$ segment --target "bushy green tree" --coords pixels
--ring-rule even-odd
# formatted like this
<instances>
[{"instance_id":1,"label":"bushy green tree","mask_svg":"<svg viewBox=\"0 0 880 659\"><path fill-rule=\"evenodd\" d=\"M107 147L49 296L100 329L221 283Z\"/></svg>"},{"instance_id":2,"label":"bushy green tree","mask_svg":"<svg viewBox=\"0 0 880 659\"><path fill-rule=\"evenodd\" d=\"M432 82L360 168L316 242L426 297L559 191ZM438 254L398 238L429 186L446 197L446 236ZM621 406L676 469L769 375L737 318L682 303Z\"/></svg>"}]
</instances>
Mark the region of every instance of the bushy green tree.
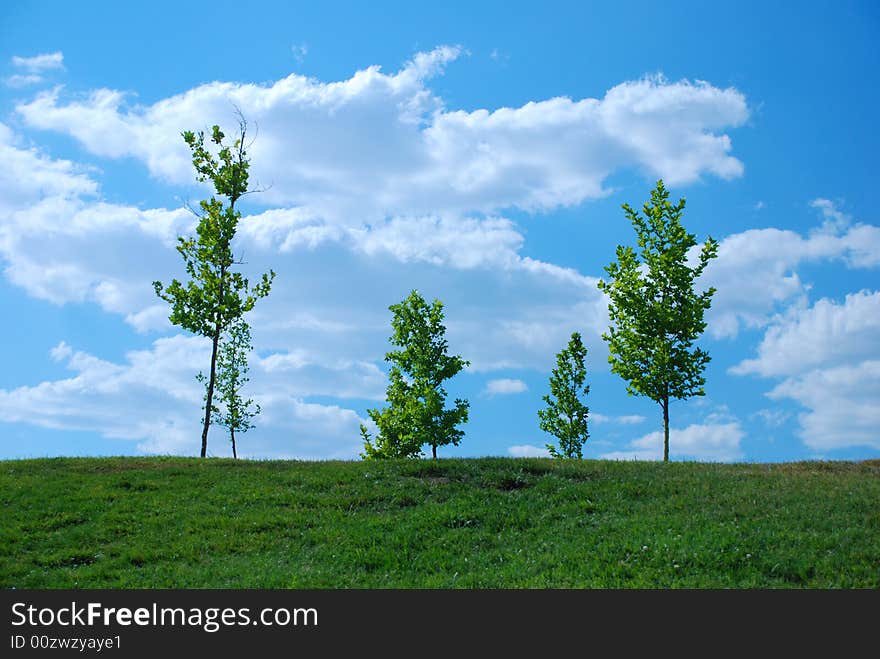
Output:
<instances>
[{"instance_id":1,"label":"bushy green tree","mask_svg":"<svg viewBox=\"0 0 880 659\"><path fill-rule=\"evenodd\" d=\"M549 379L550 393L542 397L548 407L538 411L540 429L558 438L559 447L548 443L546 447L554 458L582 459L582 448L589 436L588 429L588 408L581 400L581 395L586 396L591 388L586 383L586 371L585 360L587 351L578 332L573 332L567 346L557 354L557 366L553 369Z\"/></svg>"},{"instance_id":2,"label":"bushy green tree","mask_svg":"<svg viewBox=\"0 0 880 659\"><path fill-rule=\"evenodd\" d=\"M617 261L605 267L609 280L599 282L599 288L610 296L609 311L612 325L603 337L608 343L611 369L626 380L628 394L646 396L662 405L664 433L664 462L669 460L669 400L704 395L704 370L710 359L709 353L693 345L705 329L704 312L710 308L714 287L700 293L695 292L695 283L711 259L717 256L718 243L708 236L693 267L689 264L688 253L697 243L695 236L687 232L681 222L686 200L682 199L674 205L668 201L669 193L660 179L640 214L625 203L622 207L637 233L638 253L631 247L617 246Z\"/></svg>"},{"instance_id":3,"label":"bushy green tree","mask_svg":"<svg viewBox=\"0 0 880 659\"><path fill-rule=\"evenodd\" d=\"M437 458L437 447L450 444L458 445L464 433L457 426L468 421L469 402L456 398L453 409L445 409L446 392L442 383L458 373L470 363L460 357L447 355L448 346L445 336L443 305L438 299L429 305L414 289L405 300L389 307L393 314L391 343L400 348L386 353L385 360L391 363L387 393L388 408L367 410L380 432L373 440L365 426L361 425L361 432L364 442L363 457L368 459L418 457L422 454L422 445L431 445L433 458Z\"/></svg>"},{"instance_id":4,"label":"bushy green tree","mask_svg":"<svg viewBox=\"0 0 880 659\"><path fill-rule=\"evenodd\" d=\"M240 197L248 192L249 164L246 153L246 123L242 119L238 138L231 145L224 143L225 135L217 125L213 126L209 140L214 146L206 146L204 132L185 131L182 135L191 150L197 181L212 181L216 195L200 202L200 212L195 237L178 237L177 250L183 258L189 282L183 283L174 278L166 288L160 281L152 282L157 295L171 305L170 322L194 333L208 337L212 342L210 368L206 378L205 410L200 455L206 457L208 432L211 421L219 342L224 331L254 307L256 300L268 295L275 272L263 274L259 283L251 287L247 278L233 269L238 263L233 255L232 244L241 215L235 206Z\"/></svg>"}]
</instances>

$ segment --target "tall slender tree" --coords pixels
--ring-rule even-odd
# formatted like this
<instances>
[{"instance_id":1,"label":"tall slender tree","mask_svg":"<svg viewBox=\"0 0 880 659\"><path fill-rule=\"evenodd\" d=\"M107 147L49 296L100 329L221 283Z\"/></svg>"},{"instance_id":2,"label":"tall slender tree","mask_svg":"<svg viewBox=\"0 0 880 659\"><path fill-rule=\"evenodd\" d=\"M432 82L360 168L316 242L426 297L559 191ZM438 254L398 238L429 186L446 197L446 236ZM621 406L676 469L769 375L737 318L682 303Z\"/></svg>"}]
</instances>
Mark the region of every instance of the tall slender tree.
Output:
<instances>
[{"instance_id":1,"label":"tall slender tree","mask_svg":"<svg viewBox=\"0 0 880 659\"><path fill-rule=\"evenodd\" d=\"M243 399L242 390L249 380L248 355L252 349L250 328L247 322L240 318L231 325L224 335L219 348L217 382L216 386L220 405L214 410L217 424L225 428L229 431L233 457L237 459L236 432L243 434L254 427L252 421L262 410L252 399Z\"/></svg>"},{"instance_id":2,"label":"tall slender tree","mask_svg":"<svg viewBox=\"0 0 880 659\"><path fill-rule=\"evenodd\" d=\"M470 363L455 355L448 355L442 301L436 300L430 305L414 289L405 300L389 307L393 314L392 322L393 334L389 342L401 348L387 353L384 359L391 363L387 393L388 407L384 409L371 409L367 412L379 429L379 434L373 441L365 426L361 425L361 433L364 443L363 457L368 459L385 458L417 457L421 455L424 443L432 446L432 457L436 459L438 446L450 444L457 445L465 433L457 425L467 422L469 405L468 400L456 399L453 409L445 409L446 391L441 383L457 374Z\"/></svg>"},{"instance_id":3,"label":"tall slender tree","mask_svg":"<svg viewBox=\"0 0 880 659\"><path fill-rule=\"evenodd\" d=\"M539 427L557 438L559 446L548 444L546 446L552 457L581 459L583 446L589 436L588 429L588 408L580 398L588 394L590 387L586 383L586 371L585 360L587 351L578 332L573 332L567 346L557 354L557 366L553 369L549 379L550 393L542 398L548 406L538 411Z\"/></svg>"},{"instance_id":4,"label":"tall slender tree","mask_svg":"<svg viewBox=\"0 0 880 659\"><path fill-rule=\"evenodd\" d=\"M695 292L695 284L711 259L717 256L718 243L708 236L693 266L689 265L689 251L698 244L694 234L687 233L681 221L685 205L684 197L675 205L669 202L669 193L660 179L640 214L625 203L622 207L637 233L638 254L632 247L618 246L616 252L617 260L605 267L609 280L599 282L599 288L609 296L610 329L602 336L608 342L611 370L627 380L628 394L646 396L662 407L664 436L663 460L669 460L669 400L704 395L704 370L710 359L709 353L693 345L705 329L704 313L711 305L714 287L699 293Z\"/></svg>"},{"instance_id":5,"label":"tall slender tree","mask_svg":"<svg viewBox=\"0 0 880 659\"><path fill-rule=\"evenodd\" d=\"M212 415L218 351L221 336L226 329L254 307L256 300L269 294L275 271L264 274L256 285L250 286L248 279L232 268L242 263L234 258L232 245L241 215L235 204L248 191L249 163L246 152L247 123L241 118L239 124L239 134L232 144L224 144L225 134L214 124L207 146L204 132L186 131L181 135L191 150L197 181L212 183L216 194L201 202L195 237L179 237L177 248L184 262L189 281L184 284L175 278L166 287L159 280L153 283L156 294L171 305L170 322L194 333L208 337L212 342L210 368L206 378L205 411L201 441L201 457L206 457L208 433Z\"/></svg>"}]
</instances>

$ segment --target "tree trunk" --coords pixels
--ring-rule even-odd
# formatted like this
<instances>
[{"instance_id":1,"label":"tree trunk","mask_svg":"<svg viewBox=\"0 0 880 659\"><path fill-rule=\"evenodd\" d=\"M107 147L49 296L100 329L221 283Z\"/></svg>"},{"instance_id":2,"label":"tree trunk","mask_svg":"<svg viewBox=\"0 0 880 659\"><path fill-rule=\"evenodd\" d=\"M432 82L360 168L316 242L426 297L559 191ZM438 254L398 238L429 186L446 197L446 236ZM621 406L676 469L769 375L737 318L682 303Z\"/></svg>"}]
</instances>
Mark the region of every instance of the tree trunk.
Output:
<instances>
[{"instance_id":1,"label":"tree trunk","mask_svg":"<svg viewBox=\"0 0 880 659\"><path fill-rule=\"evenodd\" d=\"M236 445L235 440L234 429L230 428L230 432L232 445L233 458L237 460Z\"/></svg>"},{"instance_id":2,"label":"tree trunk","mask_svg":"<svg viewBox=\"0 0 880 659\"><path fill-rule=\"evenodd\" d=\"M212 401L215 382L216 364L220 334L218 321L216 330L213 337L212 353L208 386L206 400L205 416L202 436L201 451L200 457L206 457L207 444L207 440L211 417Z\"/></svg>"},{"instance_id":3,"label":"tree trunk","mask_svg":"<svg viewBox=\"0 0 880 659\"><path fill-rule=\"evenodd\" d=\"M662 402L663 414L664 436L664 446L663 461L668 463L669 459L669 398L665 397Z\"/></svg>"},{"instance_id":4,"label":"tree trunk","mask_svg":"<svg viewBox=\"0 0 880 659\"><path fill-rule=\"evenodd\" d=\"M436 460L437 458L437 447L436 445L432 445L432 459Z\"/></svg>"}]
</instances>

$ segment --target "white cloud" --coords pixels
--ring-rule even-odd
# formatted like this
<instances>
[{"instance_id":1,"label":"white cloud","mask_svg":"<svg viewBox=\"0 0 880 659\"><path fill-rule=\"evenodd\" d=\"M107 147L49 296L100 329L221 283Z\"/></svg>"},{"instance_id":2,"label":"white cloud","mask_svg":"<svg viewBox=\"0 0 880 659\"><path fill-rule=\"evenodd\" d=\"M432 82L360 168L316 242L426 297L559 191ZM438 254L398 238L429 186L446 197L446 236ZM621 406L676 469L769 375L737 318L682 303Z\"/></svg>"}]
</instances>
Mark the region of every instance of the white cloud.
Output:
<instances>
[{"instance_id":1,"label":"white cloud","mask_svg":"<svg viewBox=\"0 0 880 659\"><path fill-rule=\"evenodd\" d=\"M731 369L732 373L741 375L753 373L765 376L793 375L805 372L815 367L831 363L838 363L854 356L880 354L880 292L863 291L847 295L842 305L824 297L808 308L794 309L777 320L766 332L758 348L758 357L745 360Z\"/></svg>"},{"instance_id":2,"label":"white cloud","mask_svg":"<svg viewBox=\"0 0 880 659\"><path fill-rule=\"evenodd\" d=\"M196 417L201 398L199 388L193 376L209 354L209 348L203 341L176 337L157 341L151 351L131 351L126 365L111 363L83 352L76 351L63 342L51 350L54 361L64 362L75 375L66 379L45 382L32 386L0 391L0 418L8 422L26 422L45 427L78 430L96 430L108 437L162 441L162 436L169 427L190 426L185 421L187 415L181 413L184 406L190 407L191 416Z\"/></svg>"},{"instance_id":3,"label":"white cloud","mask_svg":"<svg viewBox=\"0 0 880 659\"><path fill-rule=\"evenodd\" d=\"M304 43L292 45L291 47L291 51L295 60L300 64L304 62L305 58L308 53L308 46Z\"/></svg>"},{"instance_id":4,"label":"white cloud","mask_svg":"<svg viewBox=\"0 0 880 659\"><path fill-rule=\"evenodd\" d=\"M736 337L741 327L763 327L771 321L781 305L796 301L805 302L809 284L802 280L796 269L800 264L829 260L841 260L850 268L871 268L880 265L880 227L861 223L852 223L850 217L842 215L828 200L817 200L811 204L821 210L824 223L804 236L794 231L771 228L749 230L729 236L720 241L718 258L710 262L701 281L703 286L715 286L717 290L711 309L707 312L708 332L717 337ZM692 255L695 260L699 248L695 248Z\"/></svg>"},{"instance_id":5,"label":"white cloud","mask_svg":"<svg viewBox=\"0 0 880 659\"><path fill-rule=\"evenodd\" d=\"M156 340L149 349L128 352L124 364L112 363L73 349L63 342L51 350L52 359L62 362L74 373L72 377L9 390L0 389L0 419L7 422L25 422L49 428L98 432L105 437L139 441L138 448L147 453L197 453L201 437L200 412L203 390L193 375L206 366L210 353L210 344L203 338L174 336ZM303 400L291 386L301 374L285 377L263 377L264 360L259 360L252 368L253 377L249 393L264 409L256 421L258 427L239 438L240 455L245 457L328 458L355 458L361 447L357 428L362 420L354 411L335 405L323 405ZM209 437L209 451L215 455L228 455L228 447L221 428L215 428ZM361 374L338 374L337 382L347 377L355 382Z\"/></svg>"},{"instance_id":6,"label":"white cloud","mask_svg":"<svg viewBox=\"0 0 880 659\"><path fill-rule=\"evenodd\" d=\"M45 53L30 57L13 56L11 59L13 66L24 69L31 72L38 72L43 71L64 69L63 61L64 57L62 52L57 51L52 53Z\"/></svg>"},{"instance_id":7,"label":"white cloud","mask_svg":"<svg viewBox=\"0 0 880 659\"><path fill-rule=\"evenodd\" d=\"M461 268L495 265L504 268L521 266L521 260L517 253L523 242L522 236L511 221L503 218L474 219L470 218L427 218L394 218L378 225L349 234L355 240L355 247L368 255L386 254L404 262L419 261Z\"/></svg>"},{"instance_id":8,"label":"white cloud","mask_svg":"<svg viewBox=\"0 0 880 659\"><path fill-rule=\"evenodd\" d=\"M47 197L69 198L94 195L98 188L96 182L90 178L85 170L71 161L51 159L34 148L24 148L16 142L15 136L9 127L0 122L0 158L5 165L0 170L0 218L14 210L24 208Z\"/></svg>"},{"instance_id":9,"label":"white cloud","mask_svg":"<svg viewBox=\"0 0 880 659\"><path fill-rule=\"evenodd\" d=\"M528 387L524 381L517 379L502 378L488 381L485 388L485 393L491 396L521 393L527 391Z\"/></svg>"},{"instance_id":10,"label":"white cloud","mask_svg":"<svg viewBox=\"0 0 880 659\"><path fill-rule=\"evenodd\" d=\"M595 285L583 277L571 278L563 271L532 269L527 267L458 269L442 262L418 261L389 262L386 255L368 256L342 248L337 244L327 244L283 258L249 247L249 261L258 269L273 266L279 273L272 294L258 305L254 313L255 343L279 350L301 349L322 360L381 360L387 348L391 317L388 306L405 298L411 289L417 289L428 299L440 298L444 302L449 350L471 361L471 372L483 372L506 368L543 368L574 329L580 329L591 347L601 348L600 332L605 323L606 311Z\"/></svg>"},{"instance_id":11,"label":"white cloud","mask_svg":"<svg viewBox=\"0 0 880 659\"><path fill-rule=\"evenodd\" d=\"M395 73L385 74L376 66L359 71L346 81L324 82L294 74L268 85L212 82L148 106L128 106L124 93L108 89L94 90L86 100L64 100L59 89L44 93L16 108L29 126L69 133L95 154L114 158L132 156L143 161L155 177L182 185L192 183L190 160L178 133L185 128L232 124L235 105L260 129L252 149L254 178L271 186L264 198L270 203L302 207L306 215L339 224L354 220L359 224L391 216L418 216L499 212L511 207L533 210L552 208L606 195L604 179L619 169L636 167L673 185L693 181L708 173L728 179L742 174L742 163L730 155L731 143L723 128L740 126L749 116L744 96L734 89L719 89L703 82L669 82L659 77L626 82L609 90L602 99L556 98L532 102L517 108L480 109L469 112L449 110L426 83L462 52L454 46L419 54Z\"/></svg>"},{"instance_id":12,"label":"white cloud","mask_svg":"<svg viewBox=\"0 0 880 659\"><path fill-rule=\"evenodd\" d=\"M517 445L508 447L508 454L514 457L550 457L549 450L545 447L539 447L527 444L525 445Z\"/></svg>"},{"instance_id":13,"label":"white cloud","mask_svg":"<svg viewBox=\"0 0 880 659\"><path fill-rule=\"evenodd\" d=\"M799 434L806 445L817 451L822 451L851 446L865 446L880 450L880 361L873 359L854 364L814 370L799 377L788 378L774 388L768 395L774 399L788 398L796 401L808 410L798 416L800 424Z\"/></svg>"},{"instance_id":14,"label":"white cloud","mask_svg":"<svg viewBox=\"0 0 880 659\"><path fill-rule=\"evenodd\" d=\"M670 458L725 462L741 459L743 455L740 444L745 434L738 422L717 424L695 424L683 429L670 429ZM663 450L663 431L656 431L632 441L628 449L606 453L600 456L604 459L625 460L662 460Z\"/></svg>"},{"instance_id":15,"label":"white cloud","mask_svg":"<svg viewBox=\"0 0 880 659\"><path fill-rule=\"evenodd\" d=\"M761 409L749 415L749 419L760 419L768 428L777 428L782 426L791 417L791 413L782 410L774 409Z\"/></svg>"},{"instance_id":16,"label":"white cloud","mask_svg":"<svg viewBox=\"0 0 880 659\"><path fill-rule=\"evenodd\" d=\"M142 211L134 208L96 202L89 203L55 196L46 198L22 210L17 210L0 219L0 253L4 257L6 278L35 297L58 304L87 301L98 303L104 310L125 315L139 330L167 326L155 310L156 298L150 283L182 269L172 245L178 232L185 232L194 220L186 210L169 211L161 209Z\"/></svg>"},{"instance_id":17,"label":"white cloud","mask_svg":"<svg viewBox=\"0 0 880 659\"><path fill-rule=\"evenodd\" d=\"M798 415L799 434L807 446L819 451L855 446L880 447L880 360L880 292L862 291L847 295L842 304L823 297L811 307L796 308L781 316L767 329L754 358L745 360L730 370L737 375L755 374L766 377L784 378L767 395L773 399L792 399L807 410Z\"/></svg>"},{"instance_id":18,"label":"white cloud","mask_svg":"<svg viewBox=\"0 0 880 659\"><path fill-rule=\"evenodd\" d=\"M36 74L14 74L4 79L4 83L9 87L14 88L20 88L40 83L44 80L43 76Z\"/></svg>"},{"instance_id":19,"label":"white cloud","mask_svg":"<svg viewBox=\"0 0 880 659\"><path fill-rule=\"evenodd\" d=\"M819 209L824 221L821 227L812 233L811 238L815 241L820 252L839 254L851 268L870 268L880 265L880 228L867 224L855 222L851 216L841 211L834 202L827 199L817 198L810 203L811 207Z\"/></svg>"},{"instance_id":20,"label":"white cloud","mask_svg":"<svg viewBox=\"0 0 880 659\"><path fill-rule=\"evenodd\" d=\"M279 274L270 297L254 310L255 344L259 350L287 352L303 349L329 364L380 360L385 351L390 319L387 306L405 297L410 288L417 288L447 304L451 345L480 372L499 368L542 367L575 328L596 345L608 313L594 280L569 269L519 255L523 236L505 218L437 218L424 220L433 231L418 231L419 218L390 218L365 227L334 226L283 208L243 218L236 251L246 256L245 272L252 277L273 267ZM0 147L9 165L0 179L0 247L6 278L33 296L58 304L90 302L122 317L139 331L169 330L167 307L156 299L150 282L185 275L174 247L177 235L190 233L195 220L187 210L141 209L99 201L97 183L69 162L54 160L14 145L11 132L0 123ZM334 332L340 340L327 342L327 332Z\"/></svg>"},{"instance_id":21,"label":"white cloud","mask_svg":"<svg viewBox=\"0 0 880 659\"><path fill-rule=\"evenodd\" d=\"M798 433L806 445L818 452L854 446L880 447L880 360L880 292L861 291L847 295L842 304L823 297L811 307L795 308L777 318L765 333L754 358L745 360L730 370L737 375L753 374L784 379L767 394L772 400L791 399L807 410L798 415L799 428Z\"/></svg>"},{"instance_id":22,"label":"white cloud","mask_svg":"<svg viewBox=\"0 0 880 659\"><path fill-rule=\"evenodd\" d=\"M372 362L357 360L338 360L334 362L320 361L300 350L295 352L273 353L264 358L253 359L253 369L262 382L261 387L268 391L276 390L283 391L286 396L308 397L313 396L326 396L345 399L364 399L377 401L384 400L387 381L386 375Z\"/></svg>"},{"instance_id":23,"label":"white cloud","mask_svg":"<svg viewBox=\"0 0 880 659\"><path fill-rule=\"evenodd\" d=\"M646 417L639 415L632 415L610 416L599 413L591 412L589 416L590 421L598 423L614 423L626 425L630 425L642 423L646 420Z\"/></svg>"},{"instance_id":24,"label":"white cloud","mask_svg":"<svg viewBox=\"0 0 880 659\"><path fill-rule=\"evenodd\" d=\"M20 88L40 83L45 80L44 72L64 69L63 60L63 53L59 52L43 54L32 57L12 56L11 61L13 66L26 72L12 75L3 80L6 85L13 88Z\"/></svg>"},{"instance_id":25,"label":"white cloud","mask_svg":"<svg viewBox=\"0 0 880 659\"><path fill-rule=\"evenodd\" d=\"M840 210L835 202L831 200L823 198L816 198L810 202L810 206L818 209L827 223L834 228L846 228L851 222L852 218Z\"/></svg>"},{"instance_id":26,"label":"white cloud","mask_svg":"<svg viewBox=\"0 0 880 659\"><path fill-rule=\"evenodd\" d=\"M241 227L241 248L246 251L256 273L273 266L280 272L272 298L285 304L266 303L276 313L263 316L288 317L292 307L318 311L325 321L376 331L376 314L365 311L378 301L380 309L406 294L396 281L389 288L404 295L379 296L379 290L367 285L390 257L406 266L414 281L433 281L428 275L437 267L477 271L455 282L473 295L447 301L468 311L459 315L449 332L462 342L462 351L483 355L472 367L481 370L543 363L574 328L599 333L608 322L595 278L520 255L523 236L512 221L488 210L519 206L534 209L575 202L604 194L603 178L619 167L641 166L655 174L654 147L645 141L671 130L694 139L676 140L663 175L691 180L702 172L733 172L732 157L707 157L706 144L728 144L711 131L741 123L747 114L744 98L734 90L720 90L704 83L670 82L657 78L618 85L603 98L577 101L560 98L499 110L449 113L425 83L459 55L460 49L448 46L420 54L394 74L384 74L376 66L356 73L348 81L325 83L295 74L270 85L210 83L148 106L127 106L122 93L113 90L95 90L86 100L62 102L60 89L42 94L17 108L28 124L72 134L94 153L109 157L136 156L159 178L186 185L193 179L181 128L228 122L235 103L259 126L259 138L253 146L254 178L273 185L260 202L293 204L246 218ZM173 232L185 232L187 215L176 211L152 211L48 198L22 211L5 225L7 276L33 294L57 302L89 300L123 316L140 332L168 325L146 282L174 271ZM322 287L320 298L303 290L296 280L335 280L331 267L354 271L364 279L331 292ZM137 251L155 272L126 273L109 257ZM66 241L43 257L41 237L26 227L51 227L49 230ZM285 351L299 346L304 328L287 328L287 336L272 346ZM70 223L69 218L121 216L117 226L84 221ZM478 290L493 291L498 304L472 300ZM364 345L350 331L345 352ZM364 290L352 309L352 287ZM296 251L297 259L279 260L278 255ZM325 258L302 258L304 249ZM336 354L334 358L353 360L353 353ZM662 121L664 131L647 129ZM308 298L317 306L301 307Z\"/></svg>"}]
</instances>

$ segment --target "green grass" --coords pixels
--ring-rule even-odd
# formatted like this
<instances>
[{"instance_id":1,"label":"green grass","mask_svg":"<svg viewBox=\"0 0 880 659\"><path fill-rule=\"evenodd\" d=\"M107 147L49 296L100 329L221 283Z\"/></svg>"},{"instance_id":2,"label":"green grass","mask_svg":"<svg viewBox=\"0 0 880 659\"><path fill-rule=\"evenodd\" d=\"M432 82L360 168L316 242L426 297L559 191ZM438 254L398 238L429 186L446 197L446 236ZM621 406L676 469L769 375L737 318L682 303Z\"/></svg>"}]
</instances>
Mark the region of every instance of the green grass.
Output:
<instances>
[{"instance_id":1,"label":"green grass","mask_svg":"<svg viewBox=\"0 0 880 659\"><path fill-rule=\"evenodd\" d=\"M880 461L759 464L650 463L496 458L375 463L204 460L171 458L58 459L0 462L0 586L7 588L562 588L707 588L880 588Z\"/></svg>"}]
</instances>

